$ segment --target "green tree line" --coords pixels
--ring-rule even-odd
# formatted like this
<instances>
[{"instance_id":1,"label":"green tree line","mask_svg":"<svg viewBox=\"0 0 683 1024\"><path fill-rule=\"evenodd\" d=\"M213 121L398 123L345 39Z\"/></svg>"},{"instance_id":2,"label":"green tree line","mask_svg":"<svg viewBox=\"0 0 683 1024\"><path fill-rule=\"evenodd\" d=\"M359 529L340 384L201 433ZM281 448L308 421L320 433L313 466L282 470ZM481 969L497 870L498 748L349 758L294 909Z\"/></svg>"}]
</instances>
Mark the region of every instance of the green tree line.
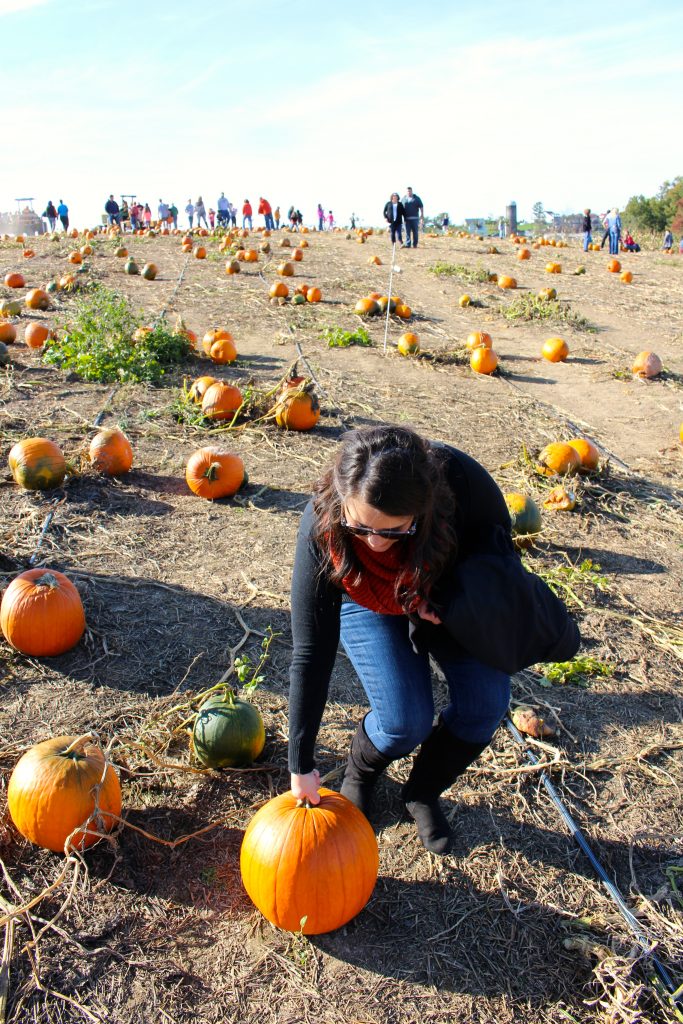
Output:
<instances>
[{"instance_id":1,"label":"green tree line","mask_svg":"<svg viewBox=\"0 0 683 1024\"><path fill-rule=\"evenodd\" d=\"M674 232L683 232L683 176L677 176L672 182L664 182L656 196L648 198L642 195L631 197L622 214L622 219L631 229L648 230L659 232L670 226Z\"/></svg>"}]
</instances>

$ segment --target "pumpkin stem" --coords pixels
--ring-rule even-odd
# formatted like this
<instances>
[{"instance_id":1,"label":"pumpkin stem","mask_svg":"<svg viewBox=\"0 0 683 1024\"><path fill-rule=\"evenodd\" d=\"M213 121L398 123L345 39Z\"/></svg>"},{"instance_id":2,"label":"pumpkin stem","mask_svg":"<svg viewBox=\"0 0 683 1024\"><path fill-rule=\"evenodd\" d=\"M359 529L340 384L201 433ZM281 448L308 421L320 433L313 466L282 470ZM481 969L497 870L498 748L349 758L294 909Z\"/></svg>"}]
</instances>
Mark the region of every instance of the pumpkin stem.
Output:
<instances>
[{"instance_id":1,"label":"pumpkin stem","mask_svg":"<svg viewBox=\"0 0 683 1024\"><path fill-rule=\"evenodd\" d=\"M74 739L70 745L62 752L62 756L77 755L83 754L86 746L93 743L99 745L99 738L97 734L93 732L89 732Z\"/></svg>"},{"instance_id":2,"label":"pumpkin stem","mask_svg":"<svg viewBox=\"0 0 683 1024\"><path fill-rule=\"evenodd\" d=\"M210 481L214 481L217 477L221 467L219 463L215 462L210 464L203 475L207 479Z\"/></svg>"},{"instance_id":3,"label":"pumpkin stem","mask_svg":"<svg viewBox=\"0 0 683 1024\"><path fill-rule=\"evenodd\" d=\"M305 798L298 799L296 803L297 808L303 807L307 809L310 809L317 805L312 804L308 798L304 797Z\"/></svg>"},{"instance_id":4,"label":"pumpkin stem","mask_svg":"<svg viewBox=\"0 0 683 1024\"><path fill-rule=\"evenodd\" d=\"M35 580L35 586L40 587L44 586L53 589L58 589L59 583L56 577L49 571L42 575L42 576Z\"/></svg>"}]
</instances>

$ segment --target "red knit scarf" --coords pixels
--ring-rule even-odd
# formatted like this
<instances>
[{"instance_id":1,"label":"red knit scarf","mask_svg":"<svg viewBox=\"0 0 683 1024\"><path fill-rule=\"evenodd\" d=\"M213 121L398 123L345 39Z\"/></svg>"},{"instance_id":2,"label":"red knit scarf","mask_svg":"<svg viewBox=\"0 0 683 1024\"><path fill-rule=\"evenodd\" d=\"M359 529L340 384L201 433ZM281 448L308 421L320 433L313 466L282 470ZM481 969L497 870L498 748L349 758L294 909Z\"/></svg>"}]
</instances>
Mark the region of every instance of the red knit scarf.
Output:
<instances>
[{"instance_id":1,"label":"red knit scarf","mask_svg":"<svg viewBox=\"0 0 683 1024\"><path fill-rule=\"evenodd\" d=\"M343 577L342 585L347 594L357 603L380 614L399 615L407 614L405 610L396 598L395 591L396 577L404 566L406 559L405 542L399 541L383 551L373 550L361 539L352 536L351 541L355 557L361 569L353 569ZM331 557L333 565L338 569L341 564L341 555L332 548ZM410 585L415 575L410 573L404 583Z\"/></svg>"}]
</instances>

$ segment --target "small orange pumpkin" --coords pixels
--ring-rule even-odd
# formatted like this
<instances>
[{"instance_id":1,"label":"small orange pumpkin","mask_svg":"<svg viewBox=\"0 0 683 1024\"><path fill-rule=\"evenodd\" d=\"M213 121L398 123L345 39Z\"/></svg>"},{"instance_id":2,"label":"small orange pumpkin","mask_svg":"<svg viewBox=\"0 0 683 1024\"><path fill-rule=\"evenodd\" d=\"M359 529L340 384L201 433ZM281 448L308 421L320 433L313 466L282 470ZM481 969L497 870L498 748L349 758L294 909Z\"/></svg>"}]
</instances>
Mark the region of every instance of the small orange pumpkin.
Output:
<instances>
[{"instance_id":1,"label":"small orange pumpkin","mask_svg":"<svg viewBox=\"0 0 683 1024\"><path fill-rule=\"evenodd\" d=\"M286 277L294 276L294 265L290 262L284 262L279 265L277 269L277 273L281 276Z\"/></svg>"},{"instance_id":2,"label":"small orange pumpkin","mask_svg":"<svg viewBox=\"0 0 683 1024\"><path fill-rule=\"evenodd\" d=\"M354 311L357 315L364 316L371 316L376 315L381 311L377 301L373 298L361 298L356 303Z\"/></svg>"},{"instance_id":3,"label":"small orange pumpkin","mask_svg":"<svg viewBox=\"0 0 683 1024\"><path fill-rule=\"evenodd\" d=\"M37 288L29 291L25 297L25 305L29 308L43 310L49 309L50 301L48 293L42 289Z\"/></svg>"},{"instance_id":4,"label":"small orange pumpkin","mask_svg":"<svg viewBox=\"0 0 683 1024\"><path fill-rule=\"evenodd\" d=\"M203 246L198 246L194 253L196 259L201 260L206 259L207 251Z\"/></svg>"},{"instance_id":5,"label":"small orange pumpkin","mask_svg":"<svg viewBox=\"0 0 683 1024\"><path fill-rule=\"evenodd\" d=\"M25 343L29 348L34 349L41 348L50 336L50 328L44 323L36 321L32 321L27 324L24 333L24 339ZM5 340L1 336L0 340Z\"/></svg>"},{"instance_id":6,"label":"small orange pumpkin","mask_svg":"<svg viewBox=\"0 0 683 1024\"><path fill-rule=\"evenodd\" d=\"M239 274L241 269L240 263L237 259L234 259L227 261L225 266L226 274L230 275Z\"/></svg>"},{"instance_id":7,"label":"small orange pumpkin","mask_svg":"<svg viewBox=\"0 0 683 1024\"><path fill-rule=\"evenodd\" d=\"M10 272L5 275L4 282L5 285L10 288L21 288L25 287L25 280L22 274L15 272Z\"/></svg>"},{"instance_id":8,"label":"small orange pumpkin","mask_svg":"<svg viewBox=\"0 0 683 1024\"><path fill-rule=\"evenodd\" d=\"M226 332L222 332L222 336L218 337L210 347L208 354L213 362L219 364L226 364L234 362L237 358L237 350L233 338Z\"/></svg>"},{"instance_id":9,"label":"small orange pumpkin","mask_svg":"<svg viewBox=\"0 0 683 1024\"><path fill-rule=\"evenodd\" d=\"M320 419L320 406L312 384L305 384L304 378L294 375L287 381L276 406L276 422L281 428L299 431L311 430Z\"/></svg>"},{"instance_id":10,"label":"small orange pumpkin","mask_svg":"<svg viewBox=\"0 0 683 1024\"><path fill-rule=\"evenodd\" d=\"M614 258L608 262L607 267L608 271L612 273L619 273L621 270L621 264L619 260Z\"/></svg>"},{"instance_id":11,"label":"small orange pumpkin","mask_svg":"<svg viewBox=\"0 0 683 1024\"><path fill-rule=\"evenodd\" d=\"M646 350L637 354L632 367L632 373L637 376L648 379L658 376L662 372L663 366L661 359L656 353Z\"/></svg>"},{"instance_id":12,"label":"small orange pumpkin","mask_svg":"<svg viewBox=\"0 0 683 1024\"><path fill-rule=\"evenodd\" d=\"M581 457L575 448L564 442L551 442L539 454L537 468L538 472L548 476L557 475L574 475L581 466Z\"/></svg>"},{"instance_id":13,"label":"small orange pumpkin","mask_svg":"<svg viewBox=\"0 0 683 1024\"><path fill-rule=\"evenodd\" d=\"M189 396L196 404L201 404L205 393L210 385L216 383L216 378L206 375L204 375L196 379L192 384L189 390Z\"/></svg>"},{"instance_id":14,"label":"small orange pumpkin","mask_svg":"<svg viewBox=\"0 0 683 1024\"><path fill-rule=\"evenodd\" d=\"M620 280L624 283L628 284L632 283L633 279L633 273L629 270L624 270L620 275Z\"/></svg>"},{"instance_id":15,"label":"small orange pumpkin","mask_svg":"<svg viewBox=\"0 0 683 1024\"><path fill-rule=\"evenodd\" d=\"M269 290L269 296L272 298L286 298L289 294L289 290L286 284L280 280L272 284Z\"/></svg>"},{"instance_id":16,"label":"small orange pumpkin","mask_svg":"<svg viewBox=\"0 0 683 1024\"><path fill-rule=\"evenodd\" d=\"M92 439L89 449L89 455L91 463L96 470L108 476L119 476L128 472L133 465L133 452L131 444L125 434L118 427L108 429L101 429Z\"/></svg>"},{"instance_id":17,"label":"small orange pumpkin","mask_svg":"<svg viewBox=\"0 0 683 1024\"><path fill-rule=\"evenodd\" d=\"M16 327L12 324L8 322L0 322L0 342L7 344L15 342L17 335Z\"/></svg>"},{"instance_id":18,"label":"small orange pumpkin","mask_svg":"<svg viewBox=\"0 0 683 1024\"><path fill-rule=\"evenodd\" d=\"M480 374L489 375L495 371L498 365L498 357L493 349L482 345L473 350L470 359L470 365L472 370Z\"/></svg>"},{"instance_id":19,"label":"small orange pumpkin","mask_svg":"<svg viewBox=\"0 0 683 1024\"><path fill-rule=\"evenodd\" d=\"M527 260L531 258L531 253L529 249L523 246L517 253L517 259L521 261Z\"/></svg>"},{"instance_id":20,"label":"small orange pumpkin","mask_svg":"<svg viewBox=\"0 0 683 1024\"><path fill-rule=\"evenodd\" d=\"M36 657L50 657L65 653L77 644L85 629L85 616L79 592L67 576L55 570L31 569L22 573L11 582L5 591L0 606L0 629L10 645L23 654Z\"/></svg>"},{"instance_id":21,"label":"small orange pumpkin","mask_svg":"<svg viewBox=\"0 0 683 1024\"><path fill-rule=\"evenodd\" d=\"M245 477L244 464L240 457L216 447L208 446L195 451L188 460L186 468L186 482L193 493L208 500L230 496L236 493L242 485Z\"/></svg>"},{"instance_id":22,"label":"small orange pumpkin","mask_svg":"<svg viewBox=\"0 0 683 1024\"><path fill-rule=\"evenodd\" d=\"M322 292L320 288L316 287L311 287L307 289L306 296L307 302L312 303L319 303L322 299Z\"/></svg>"},{"instance_id":23,"label":"small orange pumpkin","mask_svg":"<svg viewBox=\"0 0 683 1024\"><path fill-rule=\"evenodd\" d=\"M492 348L492 337L486 332L480 331L476 331L469 334L465 343L466 347L471 351L477 348L482 347Z\"/></svg>"},{"instance_id":24,"label":"small orange pumpkin","mask_svg":"<svg viewBox=\"0 0 683 1024\"><path fill-rule=\"evenodd\" d=\"M68 260L71 264L78 265L83 263L83 257L79 251L72 251L68 256Z\"/></svg>"},{"instance_id":25,"label":"small orange pumpkin","mask_svg":"<svg viewBox=\"0 0 683 1024\"><path fill-rule=\"evenodd\" d=\"M566 360L569 354L569 348L566 342L562 339L558 337L554 337L546 340L543 345L542 350L542 354L543 358L551 362L555 363Z\"/></svg>"},{"instance_id":26,"label":"small orange pumpkin","mask_svg":"<svg viewBox=\"0 0 683 1024\"><path fill-rule=\"evenodd\" d=\"M599 462L599 452L596 446L592 442L585 438L577 438L569 441L568 444L578 452L581 462L581 470L587 472L598 470Z\"/></svg>"},{"instance_id":27,"label":"small orange pumpkin","mask_svg":"<svg viewBox=\"0 0 683 1024\"><path fill-rule=\"evenodd\" d=\"M500 288L506 290L513 290L517 288L517 281L513 277L506 275L498 275L497 283Z\"/></svg>"},{"instance_id":28,"label":"small orange pumpkin","mask_svg":"<svg viewBox=\"0 0 683 1024\"><path fill-rule=\"evenodd\" d=\"M236 386L218 381L206 389L202 402L202 413L206 418L216 420L232 419L235 413L240 407L243 401L242 393Z\"/></svg>"},{"instance_id":29,"label":"small orange pumpkin","mask_svg":"<svg viewBox=\"0 0 683 1024\"><path fill-rule=\"evenodd\" d=\"M397 345L397 349L400 354L404 356L417 355L420 350L419 336L413 332L405 332L399 339Z\"/></svg>"}]
</instances>

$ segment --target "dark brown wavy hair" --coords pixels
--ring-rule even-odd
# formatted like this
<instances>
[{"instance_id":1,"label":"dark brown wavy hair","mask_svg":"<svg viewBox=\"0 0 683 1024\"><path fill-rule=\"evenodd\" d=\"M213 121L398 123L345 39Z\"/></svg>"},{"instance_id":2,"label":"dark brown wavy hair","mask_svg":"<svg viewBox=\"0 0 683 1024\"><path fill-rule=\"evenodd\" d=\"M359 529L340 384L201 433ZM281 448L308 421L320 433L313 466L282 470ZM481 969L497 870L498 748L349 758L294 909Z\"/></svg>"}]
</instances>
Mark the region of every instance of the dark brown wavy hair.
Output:
<instances>
[{"instance_id":1,"label":"dark brown wavy hair","mask_svg":"<svg viewBox=\"0 0 683 1024\"><path fill-rule=\"evenodd\" d=\"M340 587L344 577L360 567L354 554L351 535L341 526L342 507L349 498L358 498L388 516L414 516L417 528L415 535L398 542L406 545L406 562L396 578L395 597L407 612L428 595L433 584L457 554L457 540L454 526L455 498L446 478L442 454L413 430L394 425L352 430L344 436L334 462L315 486L313 504L316 521L312 535L323 555L322 571Z\"/></svg>"}]
</instances>

